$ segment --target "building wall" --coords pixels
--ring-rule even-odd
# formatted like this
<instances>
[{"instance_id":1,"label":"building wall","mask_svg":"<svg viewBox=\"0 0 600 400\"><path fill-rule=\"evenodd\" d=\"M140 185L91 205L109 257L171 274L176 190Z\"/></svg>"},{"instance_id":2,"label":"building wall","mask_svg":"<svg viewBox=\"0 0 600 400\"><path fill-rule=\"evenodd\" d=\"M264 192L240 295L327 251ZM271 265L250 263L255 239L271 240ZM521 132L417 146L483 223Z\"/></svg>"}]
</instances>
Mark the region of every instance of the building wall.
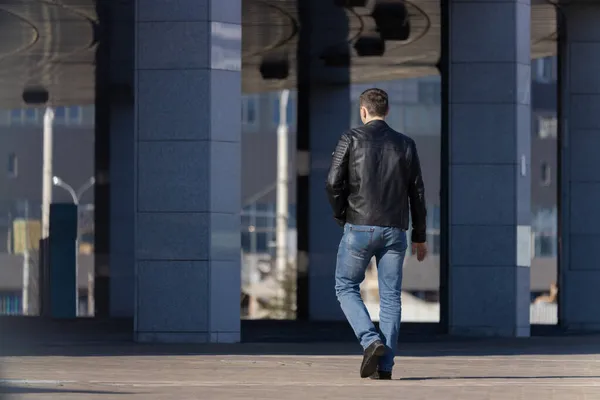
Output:
<instances>
[{"instance_id":1,"label":"building wall","mask_svg":"<svg viewBox=\"0 0 600 400\"><path fill-rule=\"evenodd\" d=\"M29 111L19 109L10 111L0 109L0 195L0 252L6 252L7 237L12 219L25 216L26 211L31 219L39 219L41 212L42 187L43 141L42 129L43 110L29 109ZM78 107L77 112L68 110L66 118L62 117L62 112L58 110L53 136L53 173L76 190L94 175L94 142L93 109ZM53 202L72 202L72 198L64 189L54 187L53 194ZM91 204L94 200L92 187L82 198L82 204Z\"/></svg>"}]
</instances>

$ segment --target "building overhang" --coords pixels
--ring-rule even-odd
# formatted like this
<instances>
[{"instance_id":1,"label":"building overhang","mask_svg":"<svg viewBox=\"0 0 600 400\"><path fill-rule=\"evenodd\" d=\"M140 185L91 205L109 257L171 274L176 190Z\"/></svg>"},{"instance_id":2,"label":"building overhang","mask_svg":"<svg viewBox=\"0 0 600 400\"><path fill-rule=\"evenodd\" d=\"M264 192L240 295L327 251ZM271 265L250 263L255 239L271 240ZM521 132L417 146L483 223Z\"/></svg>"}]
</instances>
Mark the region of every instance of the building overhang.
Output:
<instances>
[{"instance_id":1,"label":"building overhang","mask_svg":"<svg viewBox=\"0 0 600 400\"><path fill-rule=\"evenodd\" d=\"M28 89L37 90L41 88L48 91L50 102L55 105L93 104L95 92L95 62L99 33L96 0L14 0L0 4L0 107L24 107L23 92ZM410 28L407 37L385 42L385 53L381 56L360 56L355 46L357 41L376 26L371 9L364 7L344 9L347 20L346 34L343 39L327 40L327 34L312 47L309 59L316 83L327 84L354 82L374 82L438 74L436 66L439 60L441 44L440 1L413 0L405 2ZM282 0L242 0L242 83L244 93L296 88L297 47L301 27L296 1ZM556 6L546 2L535 2L532 6L532 56L539 57L553 55L556 51ZM274 54L284 54L289 63L288 78L281 80L264 80L259 69L262 63Z\"/></svg>"}]
</instances>

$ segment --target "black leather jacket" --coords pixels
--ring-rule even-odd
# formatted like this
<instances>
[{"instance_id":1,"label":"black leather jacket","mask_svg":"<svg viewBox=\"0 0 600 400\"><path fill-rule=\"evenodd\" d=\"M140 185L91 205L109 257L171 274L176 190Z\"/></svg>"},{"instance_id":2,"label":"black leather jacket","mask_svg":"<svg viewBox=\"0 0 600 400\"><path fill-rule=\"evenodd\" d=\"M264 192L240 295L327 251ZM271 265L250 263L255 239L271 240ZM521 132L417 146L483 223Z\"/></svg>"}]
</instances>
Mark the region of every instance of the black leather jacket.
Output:
<instances>
[{"instance_id":1,"label":"black leather jacket","mask_svg":"<svg viewBox=\"0 0 600 400\"><path fill-rule=\"evenodd\" d=\"M343 134L336 147L327 179L326 188L335 219L342 225L346 222L359 225L395 227L407 230L409 223L409 201L412 220L412 243L422 243L426 241L426 205L422 175L415 142L410 138L393 130L383 120L374 120L361 127L352 129Z\"/></svg>"}]
</instances>

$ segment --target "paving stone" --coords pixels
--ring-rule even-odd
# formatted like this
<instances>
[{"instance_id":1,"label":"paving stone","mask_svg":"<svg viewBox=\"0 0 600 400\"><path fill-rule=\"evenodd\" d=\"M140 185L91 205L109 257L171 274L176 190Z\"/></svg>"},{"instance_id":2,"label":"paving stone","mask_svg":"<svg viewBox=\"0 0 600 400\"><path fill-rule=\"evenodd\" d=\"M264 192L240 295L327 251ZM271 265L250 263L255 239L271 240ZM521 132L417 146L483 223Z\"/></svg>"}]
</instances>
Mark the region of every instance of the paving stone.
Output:
<instances>
[{"instance_id":1,"label":"paving stone","mask_svg":"<svg viewBox=\"0 0 600 400\"><path fill-rule=\"evenodd\" d=\"M451 342L403 344L392 382L361 380L357 374L361 359L359 346L351 343L251 344L208 346L155 346L121 342L117 343L33 343L2 358L4 391L9 393L9 399L198 399L223 400L248 399L274 399L281 400L386 398L420 400L479 400L532 399L555 400L600 399L600 337L533 338L522 340L474 340L457 343Z\"/></svg>"}]
</instances>

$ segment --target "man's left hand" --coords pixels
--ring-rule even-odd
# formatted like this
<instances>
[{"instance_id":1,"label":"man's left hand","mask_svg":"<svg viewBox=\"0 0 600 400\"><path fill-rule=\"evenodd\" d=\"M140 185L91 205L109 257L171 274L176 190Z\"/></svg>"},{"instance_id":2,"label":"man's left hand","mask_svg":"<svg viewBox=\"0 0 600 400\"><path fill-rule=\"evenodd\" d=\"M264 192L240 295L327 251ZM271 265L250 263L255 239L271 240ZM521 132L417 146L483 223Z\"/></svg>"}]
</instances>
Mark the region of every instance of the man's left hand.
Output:
<instances>
[{"instance_id":1,"label":"man's left hand","mask_svg":"<svg viewBox=\"0 0 600 400\"><path fill-rule=\"evenodd\" d=\"M417 256L417 261L422 262L425 258L427 254L427 244L425 243L414 243L413 241L412 246L412 254L416 254Z\"/></svg>"}]
</instances>

